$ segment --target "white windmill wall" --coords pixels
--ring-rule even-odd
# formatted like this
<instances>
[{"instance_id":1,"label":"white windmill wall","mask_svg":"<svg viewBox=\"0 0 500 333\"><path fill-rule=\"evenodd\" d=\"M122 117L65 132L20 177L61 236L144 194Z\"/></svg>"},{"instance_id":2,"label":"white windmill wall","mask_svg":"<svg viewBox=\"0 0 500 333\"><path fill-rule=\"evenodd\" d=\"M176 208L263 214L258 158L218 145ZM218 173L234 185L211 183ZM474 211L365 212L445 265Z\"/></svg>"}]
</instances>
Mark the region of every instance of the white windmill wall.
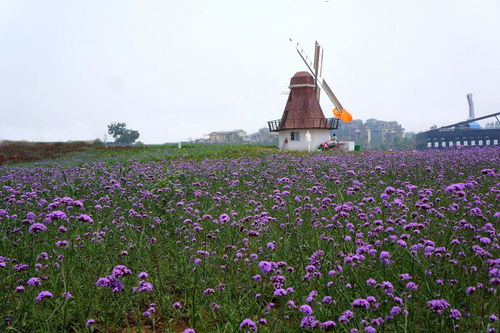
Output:
<instances>
[{"instance_id":1,"label":"white windmill wall","mask_svg":"<svg viewBox=\"0 0 500 333\"><path fill-rule=\"evenodd\" d=\"M299 129L295 130L285 130L279 132L279 148L284 150L307 151L308 149L308 143L306 139L306 134L308 130L311 135L311 151L316 150L319 146L321 144L329 140L330 138L329 131L326 129ZM291 141L291 131L295 132L299 132L299 141ZM284 146L285 137L288 139L288 145Z\"/></svg>"}]
</instances>

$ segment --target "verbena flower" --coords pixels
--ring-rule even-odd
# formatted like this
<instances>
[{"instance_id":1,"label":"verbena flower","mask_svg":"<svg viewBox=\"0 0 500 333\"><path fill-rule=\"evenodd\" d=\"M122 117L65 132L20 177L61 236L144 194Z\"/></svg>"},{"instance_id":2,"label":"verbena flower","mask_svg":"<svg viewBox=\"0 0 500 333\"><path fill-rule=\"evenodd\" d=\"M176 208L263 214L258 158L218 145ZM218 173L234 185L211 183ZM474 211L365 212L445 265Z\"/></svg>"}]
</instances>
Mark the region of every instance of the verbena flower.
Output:
<instances>
[{"instance_id":1,"label":"verbena flower","mask_svg":"<svg viewBox=\"0 0 500 333\"><path fill-rule=\"evenodd\" d=\"M53 296L53 294L51 292L47 291L42 291L37 295L36 300L37 302L41 302L43 299L48 298L52 298Z\"/></svg>"},{"instance_id":2,"label":"verbena flower","mask_svg":"<svg viewBox=\"0 0 500 333\"><path fill-rule=\"evenodd\" d=\"M309 305L305 304L299 307L299 311L303 313L307 316L311 316L313 314L313 310Z\"/></svg>"},{"instance_id":3,"label":"verbena flower","mask_svg":"<svg viewBox=\"0 0 500 333\"><path fill-rule=\"evenodd\" d=\"M436 300L432 300L427 302L428 305L434 313L443 313L445 309L446 309L451 305L444 299L440 299Z\"/></svg>"},{"instance_id":4,"label":"verbena flower","mask_svg":"<svg viewBox=\"0 0 500 333\"><path fill-rule=\"evenodd\" d=\"M257 329L258 329L256 325L251 319L247 318L241 322L239 327L240 327L241 330L248 329L252 331L257 331Z\"/></svg>"},{"instance_id":5,"label":"verbena flower","mask_svg":"<svg viewBox=\"0 0 500 333\"><path fill-rule=\"evenodd\" d=\"M31 224L28 230L31 233L36 233L38 232L47 230L47 226L41 223L33 223L35 224Z\"/></svg>"},{"instance_id":6,"label":"verbena flower","mask_svg":"<svg viewBox=\"0 0 500 333\"><path fill-rule=\"evenodd\" d=\"M119 265L115 266L112 272L112 276L116 278L123 277L121 276L131 275L132 273L132 271L125 266L123 265Z\"/></svg>"}]
</instances>

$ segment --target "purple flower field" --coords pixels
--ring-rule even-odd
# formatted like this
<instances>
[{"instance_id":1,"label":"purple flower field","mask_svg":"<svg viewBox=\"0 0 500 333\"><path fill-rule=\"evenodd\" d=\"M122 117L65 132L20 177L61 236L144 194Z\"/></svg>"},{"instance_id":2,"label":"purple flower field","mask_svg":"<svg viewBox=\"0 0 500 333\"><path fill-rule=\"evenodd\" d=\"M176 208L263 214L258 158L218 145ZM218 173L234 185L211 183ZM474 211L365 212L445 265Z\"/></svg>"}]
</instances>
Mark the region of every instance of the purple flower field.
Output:
<instances>
[{"instance_id":1,"label":"purple flower field","mask_svg":"<svg viewBox=\"0 0 500 333\"><path fill-rule=\"evenodd\" d=\"M496 332L500 331L498 292L500 281L499 225L500 219L500 148L472 149L444 151L342 154L275 154L198 160L180 159L137 162L91 163L71 167L58 164L0 167L0 332L126 331L191 332L285 332L310 331L369 332Z\"/></svg>"}]
</instances>

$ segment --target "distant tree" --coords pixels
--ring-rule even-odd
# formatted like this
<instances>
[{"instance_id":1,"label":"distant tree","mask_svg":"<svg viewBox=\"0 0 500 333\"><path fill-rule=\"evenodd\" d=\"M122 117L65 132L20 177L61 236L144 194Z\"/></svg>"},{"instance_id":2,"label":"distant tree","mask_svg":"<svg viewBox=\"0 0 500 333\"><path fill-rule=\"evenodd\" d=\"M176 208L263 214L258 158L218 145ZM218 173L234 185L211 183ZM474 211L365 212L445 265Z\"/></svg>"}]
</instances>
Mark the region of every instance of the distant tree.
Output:
<instances>
[{"instance_id":1,"label":"distant tree","mask_svg":"<svg viewBox=\"0 0 500 333\"><path fill-rule=\"evenodd\" d=\"M115 139L114 144L126 145L130 145L134 143L138 139L140 135L138 131L129 129L126 128L126 123L112 123L108 125L108 134L112 136Z\"/></svg>"}]
</instances>

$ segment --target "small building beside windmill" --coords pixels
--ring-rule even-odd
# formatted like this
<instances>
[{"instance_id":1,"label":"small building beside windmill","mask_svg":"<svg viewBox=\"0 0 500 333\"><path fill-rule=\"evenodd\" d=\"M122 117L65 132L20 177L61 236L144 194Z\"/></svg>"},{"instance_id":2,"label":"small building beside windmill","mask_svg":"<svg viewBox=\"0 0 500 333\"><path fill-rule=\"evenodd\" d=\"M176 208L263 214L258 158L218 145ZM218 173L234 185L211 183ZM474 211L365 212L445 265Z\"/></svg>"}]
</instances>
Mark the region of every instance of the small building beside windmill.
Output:
<instances>
[{"instance_id":1,"label":"small building beside windmill","mask_svg":"<svg viewBox=\"0 0 500 333\"><path fill-rule=\"evenodd\" d=\"M329 131L338 128L338 119L334 118L325 118L317 97L315 79L309 72L302 71L296 73L291 79L289 87L290 91L286 105L282 115L281 119L268 122L269 128L271 132L278 132L279 136L279 141L278 145L280 149L287 150L306 151L309 149L316 150L320 144L324 143L330 139Z\"/></svg>"}]
</instances>

